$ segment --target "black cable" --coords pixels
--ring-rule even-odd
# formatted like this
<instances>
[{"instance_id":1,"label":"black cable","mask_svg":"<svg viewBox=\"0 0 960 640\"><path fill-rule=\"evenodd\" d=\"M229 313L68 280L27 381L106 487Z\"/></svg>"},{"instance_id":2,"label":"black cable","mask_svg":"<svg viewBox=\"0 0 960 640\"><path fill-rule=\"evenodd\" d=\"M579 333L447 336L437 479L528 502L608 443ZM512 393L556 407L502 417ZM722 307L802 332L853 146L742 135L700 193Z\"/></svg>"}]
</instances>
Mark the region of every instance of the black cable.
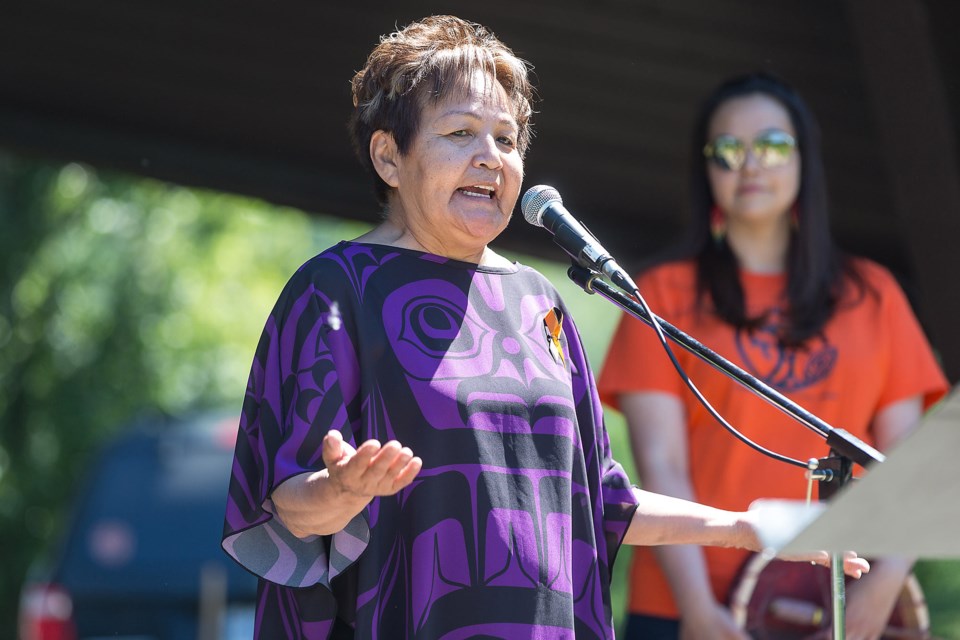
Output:
<instances>
[{"instance_id":1,"label":"black cable","mask_svg":"<svg viewBox=\"0 0 960 640\"><path fill-rule=\"evenodd\" d=\"M712 417L732 435L755 450L774 459L806 469L808 464L767 449L749 439L726 421L712 406L696 386L683 369L668 343L659 323L659 317L654 315L650 308L640 293L639 289L634 288L631 293L649 317L660 342L681 378L687 386Z\"/></svg>"}]
</instances>

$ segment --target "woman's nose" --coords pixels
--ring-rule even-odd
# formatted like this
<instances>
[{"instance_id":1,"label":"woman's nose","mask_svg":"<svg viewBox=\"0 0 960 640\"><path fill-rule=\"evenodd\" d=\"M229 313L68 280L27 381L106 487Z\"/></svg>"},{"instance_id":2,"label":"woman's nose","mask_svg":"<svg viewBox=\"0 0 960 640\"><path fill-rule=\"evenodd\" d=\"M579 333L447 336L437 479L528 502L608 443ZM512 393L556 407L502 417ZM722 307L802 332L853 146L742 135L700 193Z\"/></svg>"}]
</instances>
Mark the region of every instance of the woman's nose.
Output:
<instances>
[{"instance_id":1,"label":"woman's nose","mask_svg":"<svg viewBox=\"0 0 960 640\"><path fill-rule=\"evenodd\" d=\"M491 169L500 169L503 164L501 156L501 151L497 142L493 136L482 136L477 139L479 148L475 151L474 162L476 166Z\"/></svg>"},{"instance_id":2,"label":"woman's nose","mask_svg":"<svg viewBox=\"0 0 960 640\"><path fill-rule=\"evenodd\" d=\"M757 152L752 148L748 147L745 151L743 166L741 168L742 171L746 171L752 173L759 171L762 167Z\"/></svg>"}]
</instances>

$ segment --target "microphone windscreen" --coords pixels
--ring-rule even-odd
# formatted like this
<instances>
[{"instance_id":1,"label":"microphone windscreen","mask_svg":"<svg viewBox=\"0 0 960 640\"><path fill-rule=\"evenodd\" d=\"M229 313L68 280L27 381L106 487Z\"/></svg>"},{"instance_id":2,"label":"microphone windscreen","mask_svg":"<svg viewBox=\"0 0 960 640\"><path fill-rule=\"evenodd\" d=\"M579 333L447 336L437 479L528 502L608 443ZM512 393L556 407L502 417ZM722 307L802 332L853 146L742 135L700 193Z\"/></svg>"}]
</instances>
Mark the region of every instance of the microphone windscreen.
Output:
<instances>
[{"instance_id":1,"label":"microphone windscreen","mask_svg":"<svg viewBox=\"0 0 960 640\"><path fill-rule=\"evenodd\" d=\"M553 202L562 202L559 192L552 187L545 185L538 185L528 189L522 198L521 205L521 209L527 222L535 226L543 226L540 219L542 212L547 205Z\"/></svg>"}]
</instances>

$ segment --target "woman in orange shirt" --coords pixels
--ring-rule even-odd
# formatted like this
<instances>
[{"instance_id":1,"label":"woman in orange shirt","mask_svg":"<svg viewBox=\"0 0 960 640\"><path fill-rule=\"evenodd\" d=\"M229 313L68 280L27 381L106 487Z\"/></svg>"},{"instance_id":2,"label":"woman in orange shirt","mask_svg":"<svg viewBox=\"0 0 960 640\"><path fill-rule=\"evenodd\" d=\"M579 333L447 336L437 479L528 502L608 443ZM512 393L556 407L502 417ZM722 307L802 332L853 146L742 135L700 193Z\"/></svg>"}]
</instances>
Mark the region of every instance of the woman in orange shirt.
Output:
<instances>
[{"instance_id":1,"label":"woman in orange shirt","mask_svg":"<svg viewBox=\"0 0 960 640\"><path fill-rule=\"evenodd\" d=\"M826 421L884 450L900 440L948 385L898 284L884 268L867 260L845 256L836 248L829 231L826 186L816 123L800 96L772 76L759 74L732 79L717 88L704 104L692 140L699 161L692 162L692 222L690 240L679 257L664 262L638 277L639 290L657 314ZM736 441L702 408L677 375L650 328L626 315L618 328L598 383L602 399L625 414L643 488L727 509L743 509L759 497L804 498L806 484L802 470L765 457ZM636 550L631 571L630 614L626 638L748 638L734 623L725 603L747 552L680 546ZM828 455L824 441L691 354L674 349L683 367L716 409L741 432L769 449L801 460ZM849 638L879 638L911 564L907 558L883 558L870 574L848 590L846 616Z\"/></svg>"}]
</instances>

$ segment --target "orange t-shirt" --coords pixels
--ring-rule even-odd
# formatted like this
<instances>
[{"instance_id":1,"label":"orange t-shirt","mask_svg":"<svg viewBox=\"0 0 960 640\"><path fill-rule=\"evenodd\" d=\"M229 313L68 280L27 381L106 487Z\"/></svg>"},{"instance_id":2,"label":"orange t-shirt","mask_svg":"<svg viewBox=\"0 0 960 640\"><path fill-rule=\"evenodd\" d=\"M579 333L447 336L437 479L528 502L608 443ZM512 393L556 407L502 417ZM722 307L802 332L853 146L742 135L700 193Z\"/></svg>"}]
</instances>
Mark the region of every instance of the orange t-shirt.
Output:
<instances>
[{"instance_id":1,"label":"orange t-shirt","mask_svg":"<svg viewBox=\"0 0 960 640\"><path fill-rule=\"evenodd\" d=\"M922 394L925 408L943 396L949 386L903 293L889 272L873 262L857 259L856 265L870 289L858 296L852 287L819 338L808 341L805 350L781 351L771 329L740 333L708 312L696 311L696 275L693 261L667 263L648 272L638 280L639 290L656 314L828 423L873 445L869 428L874 415L893 402ZM804 470L766 457L735 439L707 413L677 375L650 326L632 317L624 315L614 335L598 383L602 401L618 409L618 393L638 391L663 391L681 398L686 412L691 478L696 500L722 509L743 510L759 497L803 499L806 491ZM829 452L822 438L694 355L671 343L683 368L713 406L737 429L764 447L799 460L825 457ZM674 619L679 615L665 577L650 548L636 548L631 573L629 611ZM786 276L740 273L749 315L782 306ZM745 550L704 548L715 597L724 603L742 564L750 554Z\"/></svg>"}]
</instances>

